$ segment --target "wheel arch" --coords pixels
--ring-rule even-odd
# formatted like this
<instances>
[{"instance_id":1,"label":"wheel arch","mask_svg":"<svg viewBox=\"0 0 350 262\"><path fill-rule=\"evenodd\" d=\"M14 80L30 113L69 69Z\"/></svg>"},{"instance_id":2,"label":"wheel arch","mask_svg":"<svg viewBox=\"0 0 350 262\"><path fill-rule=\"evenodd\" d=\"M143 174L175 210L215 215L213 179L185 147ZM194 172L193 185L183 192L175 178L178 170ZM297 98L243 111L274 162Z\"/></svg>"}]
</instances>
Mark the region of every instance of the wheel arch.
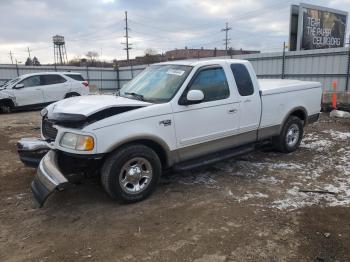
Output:
<instances>
[{"instance_id":1,"label":"wheel arch","mask_svg":"<svg viewBox=\"0 0 350 262\"><path fill-rule=\"evenodd\" d=\"M307 111L305 107L299 106L301 107L296 107L292 109L288 112L284 118L280 127L280 133L287 120L290 116L295 116L299 118L303 121L303 126L307 125L308 115Z\"/></svg>"},{"instance_id":2,"label":"wheel arch","mask_svg":"<svg viewBox=\"0 0 350 262\"><path fill-rule=\"evenodd\" d=\"M2 98L4 99L0 99L0 105L6 105L12 108L16 107L15 106L14 101L12 99L8 98Z\"/></svg>"},{"instance_id":3,"label":"wheel arch","mask_svg":"<svg viewBox=\"0 0 350 262\"><path fill-rule=\"evenodd\" d=\"M177 156L171 151L166 143L161 139L156 137L148 136L144 136L140 137L136 137L120 142L113 146L109 152L109 154L123 147L133 144L141 144L146 146L154 150L158 156L161 162L163 168L166 168L171 166L175 161L175 159L173 159Z\"/></svg>"},{"instance_id":4,"label":"wheel arch","mask_svg":"<svg viewBox=\"0 0 350 262\"><path fill-rule=\"evenodd\" d=\"M76 96L80 96L82 95L77 92L73 91L71 92L66 93L65 97L63 98L68 98L72 96L72 95Z\"/></svg>"}]
</instances>

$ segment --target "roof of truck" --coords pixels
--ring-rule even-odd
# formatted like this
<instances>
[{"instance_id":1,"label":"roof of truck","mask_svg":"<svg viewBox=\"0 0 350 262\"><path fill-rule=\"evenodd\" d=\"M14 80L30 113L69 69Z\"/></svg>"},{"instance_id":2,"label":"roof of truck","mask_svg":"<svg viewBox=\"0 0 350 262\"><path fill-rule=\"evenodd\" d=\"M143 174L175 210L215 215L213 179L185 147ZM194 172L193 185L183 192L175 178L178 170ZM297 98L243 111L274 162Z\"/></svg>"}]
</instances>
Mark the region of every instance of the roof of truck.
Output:
<instances>
[{"instance_id":1,"label":"roof of truck","mask_svg":"<svg viewBox=\"0 0 350 262\"><path fill-rule=\"evenodd\" d=\"M180 60L164 62L155 64L156 65L180 65L195 66L199 65L203 66L207 65L220 64L228 62L231 63L250 63L246 60L234 59L222 59L212 58L214 59L197 60L191 59L193 60Z\"/></svg>"}]
</instances>

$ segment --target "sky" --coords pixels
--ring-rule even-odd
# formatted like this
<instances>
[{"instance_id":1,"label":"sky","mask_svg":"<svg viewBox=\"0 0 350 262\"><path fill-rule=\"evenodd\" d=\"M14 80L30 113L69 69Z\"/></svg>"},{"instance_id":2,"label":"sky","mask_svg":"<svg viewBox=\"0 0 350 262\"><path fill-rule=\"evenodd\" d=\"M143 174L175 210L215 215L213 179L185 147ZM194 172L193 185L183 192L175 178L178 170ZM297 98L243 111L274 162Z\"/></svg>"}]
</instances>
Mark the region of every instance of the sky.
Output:
<instances>
[{"instance_id":1,"label":"sky","mask_svg":"<svg viewBox=\"0 0 350 262\"><path fill-rule=\"evenodd\" d=\"M83 58L88 51L98 52L101 60L126 59L126 53L123 46L125 31L124 11L128 11L129 31L131 45L130 57L144 55L146 49L150 48L159 53L178 48L213 48L224 49L224 34L221 30L227 22L232 29L228 32L231 39L229 46L235 49L250 49L265 52L280 51L284 41L288 41L290 4L299 4L299 1L289 0L142 0L0 0L0 22L1 26L0 45L0 64L11 63L10 52L14 55L12 60L24 63L28 55L28 47L32 57L36 55L41 63L53 63L53 49L52 36L57 34L65 36L68 59ZM304 0L301 2L329 7L346 11L350 11L350 0Z\"/></svg>"}]
</instances>

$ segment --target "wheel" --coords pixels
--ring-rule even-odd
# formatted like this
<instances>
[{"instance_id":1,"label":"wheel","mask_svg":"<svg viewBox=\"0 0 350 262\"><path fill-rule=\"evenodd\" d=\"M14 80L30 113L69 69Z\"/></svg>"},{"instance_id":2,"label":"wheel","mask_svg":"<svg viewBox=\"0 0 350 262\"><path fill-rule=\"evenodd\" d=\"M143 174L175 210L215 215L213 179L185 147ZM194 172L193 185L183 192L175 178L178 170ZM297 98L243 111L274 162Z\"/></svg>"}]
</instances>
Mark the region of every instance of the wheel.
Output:
<instances>
[{"instance_id":1,"label":"wheel","mask_svg":"<svg viewBox=\"0 0 350 262\"><path fill-rule=\"evenodd\" d=\"M7 114L5 113L11 113L11 107L7 105L0 105L0 112Z\"/></svg>"},{"instance_id":2,"label":"wheel","mask_svg":"<svg viewBox=\"0 0 350 262\"><path fill-rule=\"evenodd\" d=\"M297 149L299 148L302 139L303 133L303 123L301 119L295 116L290 116L285 123L279 136L273 138L272 142L276 149L280 151L280 152L287 153L293 152Z\"/></svg>"},{"instance_id":3,"label":"wheel","mask_svg":"<svg viewBox=\"0 0 350 262\"><path fill-rule=\"evenodd\" d=\"M108 195L114 199L116 199L126 203L130 203L140 201L148 197L155 189L160 178L162 170L161 163L157 154L149 147L139 144L133 144L124 147L111 154L105 161L102 167L101 174L101 181L104 188Z\"/></svg>"}]
</instances>

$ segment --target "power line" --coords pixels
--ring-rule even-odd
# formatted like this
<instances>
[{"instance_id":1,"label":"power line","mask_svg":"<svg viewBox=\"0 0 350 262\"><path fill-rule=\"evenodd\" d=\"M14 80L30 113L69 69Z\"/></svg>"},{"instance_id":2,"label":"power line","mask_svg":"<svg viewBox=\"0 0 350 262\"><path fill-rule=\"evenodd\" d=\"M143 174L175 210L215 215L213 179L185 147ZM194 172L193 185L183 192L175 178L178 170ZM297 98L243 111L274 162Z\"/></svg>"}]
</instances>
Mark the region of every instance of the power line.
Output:
<instances>
[{"instance_id":1,"label":"power line","mask_svg":"<svg viewBox=\"0 0 350 262\"><path fill-rule=\"evenodd\" d=\"M92 36L92 35L105 34L103 31L110 28L114 28L117 25L124 23L124 19L118 19L118 20L113 22L113 23L106 24L100 27L94 28L94 29L89 31L76 33L77 32L71 33L65 33L64 36L67 37L72 37L77 38L75 37L84 38L88 38Z\"/></svg>"}]
</instances>

